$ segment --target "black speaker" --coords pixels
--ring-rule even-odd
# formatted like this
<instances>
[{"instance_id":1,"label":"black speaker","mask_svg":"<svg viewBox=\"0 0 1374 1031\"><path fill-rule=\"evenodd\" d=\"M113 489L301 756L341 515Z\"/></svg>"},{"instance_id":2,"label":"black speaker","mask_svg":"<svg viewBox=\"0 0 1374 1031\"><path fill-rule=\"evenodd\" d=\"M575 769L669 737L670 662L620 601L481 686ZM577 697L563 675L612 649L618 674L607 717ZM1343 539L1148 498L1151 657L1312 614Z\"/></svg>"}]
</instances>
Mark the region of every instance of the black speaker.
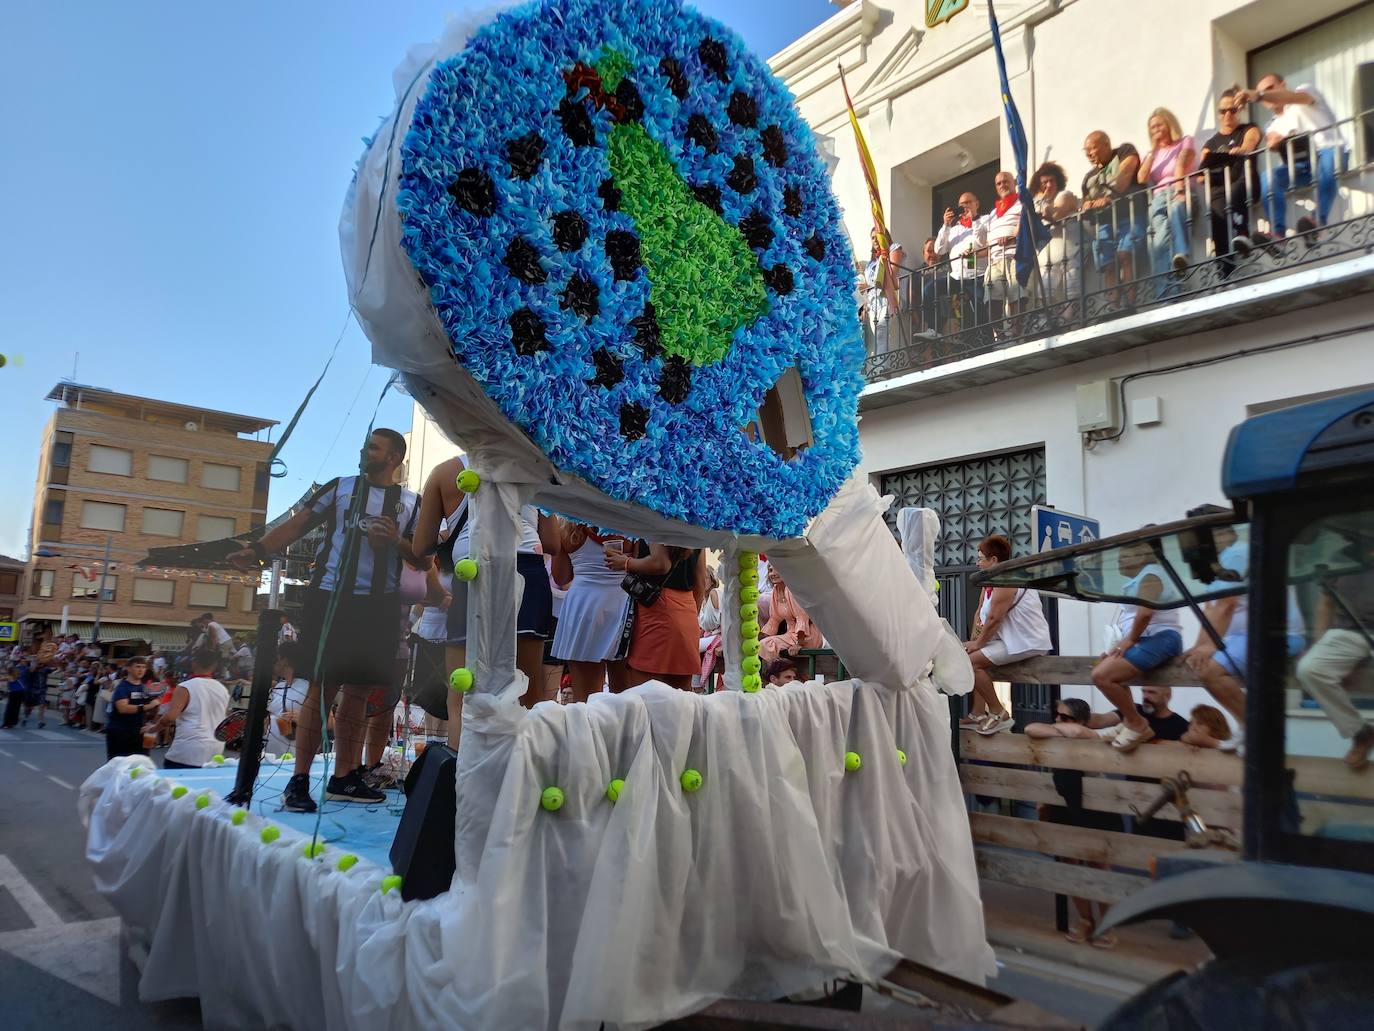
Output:
<instances>
[{"instance_id":1,"label":"black speaker","mask_svg":"<svg viewBox=\"0 0 1374 1031\"><path fill-rule=\"evenodd\" d=\"M401 895L406 901L431 898L449 890L455 871L455 807L456 751L441 743L429 743L408 774L405 783L406 805L389 853L394 873L402 875Z\"/></svg>"}]
</instances>

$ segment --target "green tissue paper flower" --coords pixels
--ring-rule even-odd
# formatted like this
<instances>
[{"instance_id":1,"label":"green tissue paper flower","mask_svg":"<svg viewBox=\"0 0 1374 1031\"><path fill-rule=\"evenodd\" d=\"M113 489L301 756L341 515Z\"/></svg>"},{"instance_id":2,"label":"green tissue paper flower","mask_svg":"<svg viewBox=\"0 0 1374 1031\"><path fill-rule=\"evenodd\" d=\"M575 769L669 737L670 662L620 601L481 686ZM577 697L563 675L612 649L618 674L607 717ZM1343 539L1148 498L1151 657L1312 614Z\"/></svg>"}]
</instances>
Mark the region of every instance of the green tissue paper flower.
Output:
<instances>
[{"instance_id":1,"label":"green tissue paper flower","mask_svg":"<svg viewBox=\"0 0 1374 1031\"><path fill-rule=\"evenodd\" d=\"M647 135L641 124L617 124L609 134L608 153L616 187L622 191L621 210L634 218L650 283L650 297L660 326L665 350L699 366L717 362L726 355L736 331L769 311L765 285L756 260L740 231L697 200L676 170L665 147Z\"/></svg>"}]
</instances>

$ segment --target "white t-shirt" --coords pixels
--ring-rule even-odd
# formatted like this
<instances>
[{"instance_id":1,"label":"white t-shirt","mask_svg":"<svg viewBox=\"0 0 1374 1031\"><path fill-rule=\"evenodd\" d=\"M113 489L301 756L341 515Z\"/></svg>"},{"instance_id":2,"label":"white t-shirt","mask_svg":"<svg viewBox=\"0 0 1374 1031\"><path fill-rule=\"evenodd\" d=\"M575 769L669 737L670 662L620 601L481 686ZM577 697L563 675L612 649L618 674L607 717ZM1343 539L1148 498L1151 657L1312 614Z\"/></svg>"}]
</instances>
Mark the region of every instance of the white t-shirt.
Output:
<instances>
[{"instance_id":1,"label":"white t-shirt","mask_svg":"<svg viewBox=\"0 0 1374 1031\"><path fill-rule=\"evenodd\" d=\"M223 655L227 657L232 649L232 637L216 622L210 620L196 642L196 647L208 647L217 650Z\"/></svg>"},{"instance_id":2,"label":"white t-shirt","mask_svg":"<svg viewBox=\"0 0 1374 1031\"><path fill-rule=\"evenodd\" d=\"M277 725L276 717L288 711L298 710L305 704L309 689L309 682L304 678L295 678L288 686L285 681L279 681L274 685L268 700L269 725L266 751L280 755L293 750L293 743L281 734Z\"/></svg>"},{"instance_id":3,"label":"white t-shirt","mask_svg":"<svg viewBox=\"0 0 1374 1031\"><path fill-rule=\"evenodd\" d=\"M534 504L521 507L522 536L516 553L535 554L540 550L540 542L538 534L538 509ZM467 520L455 539L452 552L454 561L468 557L470 552L470 520Z\"/></svg>"},{"instance_id":4,"label":"white t-shirt","mask_svg":"<svg viewBox=\"0 0 1374 1031\"><path fill-rule=\"evenodd\" d=\"M1158 601L1167 602L1179 599L1179 595L1166 571L1156 562L1147 565L1132 579L1123 586L1122 594L1137 598L1146 580L1154 576L1162 586ZM1150 609L1153 615L1142 636L1148 637L1167 630L1181 631L1182 622L1179 610L1175 609ZM1139 607L1128 605L1121 605L1118 612L1117 627L1123 637L1130 633Z\"/></svg>"},{"instance_id":5,"label":"white t-shirt","mask_svg":"<svg viewBox=\"0 0 1374 1031\"><path fill-rule=\"evenodd\" d=\"M230 700L228 691L218 680L207 677L194 677L178 685L188 691L189 701L176 722L175 739L165 755L168 760L200 767L219 752L223 745L214 735L215 730L225 717Z\"/></svg>"},{"instance_id":6,"label":"white t-shirt","mask_svg":"<svg viewBox=\"0 0 1374 1031\"><path fill-rule=\"evenodd\" d=\"M1266 133L1276 133L1282 137L1311 133L1317 149L1342 149L1343 143L1339 130L1333 126L1337 119L1321 93L1311 83L1304 83L1292 88L1292 92L1306 93L1314 99L1312 104L1287 103L1282 112L1274 116L1266 127Z\"/></svg>"},{"instance_id":7,"label":"white t-shirt","mask_svg":"<svg viewBox=\"0 0 1374 1031\"><path fill-rule=\"evenodd\" d=\"M1009 655L1019 655L1035 651L1048 652L1053 646L1051 636L1038 591L1030 589L1020 589L992 639L1003 643ZM990 593L985 595L980 611L981 620L986 622L991 607L992 599Z\"/></svg>"},{"instance_id":8,"label":"white t-shirt","mask_svg":"<svg viewBox=\"0 0 1374 1031\"><path fill-rule=\"evenodd\" d=\"M1218 563L1221 567L1238 572L1243 578L1248 577L1249 543L1244 541L1237 541L1219 554ZM1287 591L1287 630L1289 634L1304 635L1305 623L1295 590L1291 585ZM1225 636L1248 634L1248 599L1246 595L1240 595L1228 626Z\"/></svg>"}]
</instances>

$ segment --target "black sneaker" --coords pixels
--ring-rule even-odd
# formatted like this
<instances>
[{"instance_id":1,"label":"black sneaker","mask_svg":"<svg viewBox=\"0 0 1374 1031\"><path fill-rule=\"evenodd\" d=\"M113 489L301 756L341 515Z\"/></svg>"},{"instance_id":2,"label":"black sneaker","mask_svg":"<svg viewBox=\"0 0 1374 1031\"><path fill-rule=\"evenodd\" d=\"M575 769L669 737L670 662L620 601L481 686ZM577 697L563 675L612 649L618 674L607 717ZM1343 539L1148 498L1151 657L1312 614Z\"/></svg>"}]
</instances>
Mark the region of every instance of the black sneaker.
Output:
<instances>
[{"instance_id":1,"label":"black sneaker","mask_svg":"<svg viewBox=\"0 0 1374 1031\"><path fill-rule=\"evenodd\" d=\"M385 793L369 786L363 780L361 766L343 776L334 776L329 779L326 788L326 800L371 804L381 803L387 799Z\"/></svg>"},{"instance_id":2,"label":"black sneaker","mask_svg":"<svg viewBox=\"0 0 1374 1031\"><path fill-rule=\"evenodd\" d=\"M310 793L309 774L296 774L290 778L285 789L282 794L282 807L286 812L314 813L317 807Z\"/></svg>"},{"instance_id":3,"label":"black sneaker","mask_svg":"<svg viewBox=\"0 0 1374 1031\"><path fill-rule=\"evenodd\" d=\"M1296 226L1298 235L1303 238L1305 246L1310 249L1319 242L1319 224L1309 216L1302 216Z\"/></svg>"}]
</instances>

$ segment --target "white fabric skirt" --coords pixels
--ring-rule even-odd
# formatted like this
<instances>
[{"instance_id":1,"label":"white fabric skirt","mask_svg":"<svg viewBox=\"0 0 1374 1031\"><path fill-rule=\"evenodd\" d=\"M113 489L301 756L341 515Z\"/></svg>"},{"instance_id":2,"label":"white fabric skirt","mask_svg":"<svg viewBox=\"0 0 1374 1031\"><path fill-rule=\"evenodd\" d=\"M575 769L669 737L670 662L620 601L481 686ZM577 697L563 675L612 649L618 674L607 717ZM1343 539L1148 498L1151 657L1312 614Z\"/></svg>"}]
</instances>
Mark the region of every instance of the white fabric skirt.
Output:
<instances>
[{"instance_id":1,"label":"white fabric skirt","mask_svg":"<svg viewBox=\"0 0 1374 1031\"><path fill-rule=\"evenodd\" d=\"M597 662L617 658L630 599L618 583L606 584L590 583L574 579L562 606L552 647L552 656L563 661Z\"/></svg>"}]
</instances>

